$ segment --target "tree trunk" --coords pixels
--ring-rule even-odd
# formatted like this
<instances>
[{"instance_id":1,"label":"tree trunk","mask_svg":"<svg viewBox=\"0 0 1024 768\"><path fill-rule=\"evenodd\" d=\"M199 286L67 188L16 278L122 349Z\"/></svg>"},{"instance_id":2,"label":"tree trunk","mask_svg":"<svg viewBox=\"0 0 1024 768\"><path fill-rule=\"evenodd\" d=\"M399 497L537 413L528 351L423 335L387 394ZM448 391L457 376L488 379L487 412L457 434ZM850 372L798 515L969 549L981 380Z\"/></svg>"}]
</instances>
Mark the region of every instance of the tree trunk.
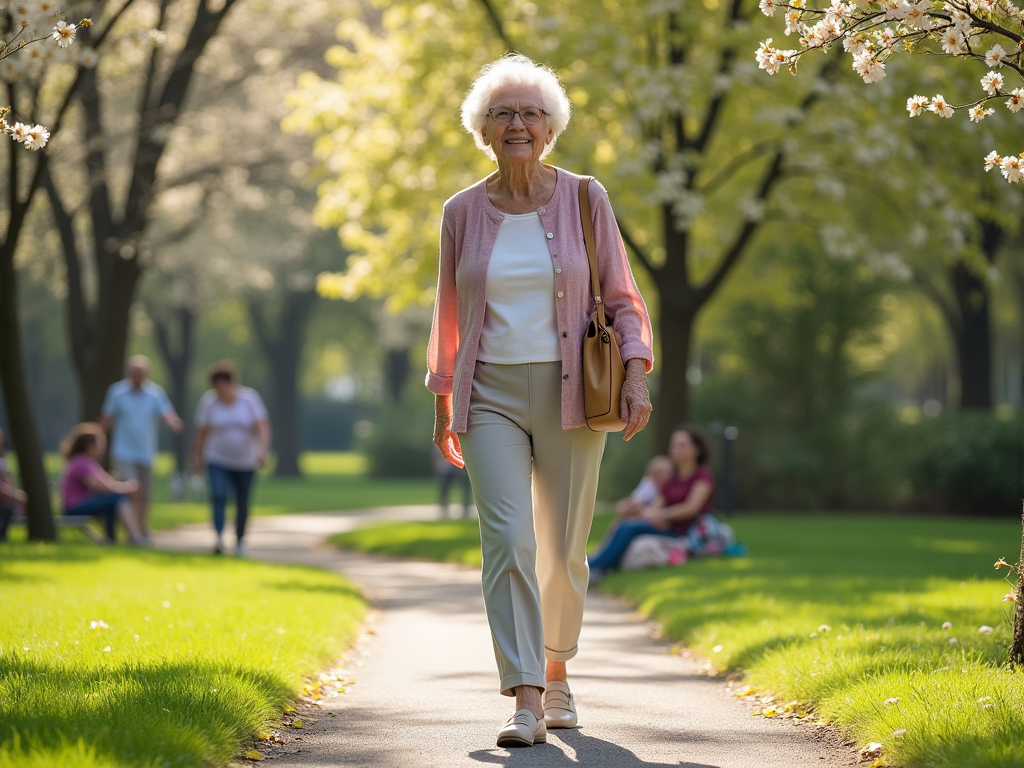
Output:
<instances>
[{"instance_id":1,"label":"tree trunk","mask_svg":"<svg viewBox=\"0 0 1024 768\"><path fill-rule=\"evenodd\" d=\"M992 389L992 339L989 290L984 281L959 262L950 269L950 278L953 285L956 304L960 318L959 328L954 330L957 366L960 384L960 409L979 409L990 410L993 404Z\"/></svg>"},{"instance_id":2,"label":"tree trunk","mask_svg":"<svg viewBox=\"0 0 1024 768\"><path fill-rule=\"evenodd\" d=\"M1022 537L1021 553L1017 565L1017 584L1014 593L1016 597L1014 612L1013 635L1008 660L1010 664L1019 667L1024 665L1024 537ZM1024 526L1024 514L1022 514L1022 526Z\"/></svg>"},{"instance_id":3,"label":"tree trunk","mask_svg":"<svg viewBox=\"0 0 1024 768\"><path fill-rule=\"evenodd\" d=\"M176 412L183 417L187 417L188 395L188 375L194 358L194 328L196 317L189 307L180 307L171 315L177 327L176 333L171 329L169 321L161 318L153 319L157 344L168 370L170 377L168 391L169 398ZM188 471L188 447L190 443L190 429L186 428L182 433L173 437L176 470L181 474ZM191 422L188 418L184 418L187 425ZM175 335L177 339L176 345L174 339Z\"/></svg>"},{"instance_id":4,"label":"tree trunk","mask_svg":"<svg viewBox=\"0 0 1024 768\"><path fill-rule=\"evenodd\" d=\"M387 391L395 405L400 403L411 371L409 346L395 349L387 349L385 357L385 376Z\"/></svg>"},{"instance_id":5,"label":"tree trunk","mask_svg":"<svg viewBox=\"0 0 1024 768\"><path fill-rule=\"evenodd\" d=\"M697 312L701 307L694 301L681 301L675 287L664 283L659 283L658 288L661 308L658 326L661 350L659 390L655 411L656 416L652 452L660 454L667 450L669 438L676 426L687 421L690 416L690 384L687 377Z\"/></svg>"},{"instance_id":6,"label":"tree trunk","mask_svg":"<svg viewBox=\"0 0 1024 768\"><path fill-rule=\"evenodd\" d=\"M28 496L27 514L29 540L55 540L56 536L49 487L44 464L42 447L34 420L29 387L24 368L17 290L17 275L13 253L15 243L8 232L8 239L0 248L0 379L11 432L11 442L17 455L21 486Z\"/></svg>"},{"instance_id":7,"label":"tree trunk","mask_svg":"<svg viewBox=\"0 0 1024 768\"><path fill-rule=\"evenodd\" d=\"M299 477L302 473L299 464L301 449L301 430L298 380L309 317L317 297L315 291L288 292L281 300L280 311L275 324L268 318L266 308L268 303L264 297L250 299L248 306L255 335L266 360L271 380L270 405L276 457L275 475L281 477Z\"/></svg>"}]
</instances>

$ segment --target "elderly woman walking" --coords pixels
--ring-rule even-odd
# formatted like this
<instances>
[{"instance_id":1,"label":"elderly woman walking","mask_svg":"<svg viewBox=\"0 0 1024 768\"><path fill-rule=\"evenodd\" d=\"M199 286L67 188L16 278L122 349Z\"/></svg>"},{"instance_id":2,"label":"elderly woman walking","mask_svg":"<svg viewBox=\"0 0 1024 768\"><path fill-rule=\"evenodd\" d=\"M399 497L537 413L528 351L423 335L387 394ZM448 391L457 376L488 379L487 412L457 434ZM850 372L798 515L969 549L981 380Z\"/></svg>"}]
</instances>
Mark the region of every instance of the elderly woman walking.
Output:
<instances>
[{"instance_id":1,"label":"elderly woman walking","mask_svg":"<svg viewBox=\"0 0 1024 768\"><path fill-rule=\"evenodd\" d=\"M576 655L588 578L585 548L592 521L599 469L607 435L587 428L584 412L582 339L595 307L578 197L581 177L542 162L569 121L571 105L554 71L512 54L484 67L462 104L462 122L481 150L498 163L496 172L446 201L443 213L437 295L429 347L427 385L436 396L434 441L448 461L469 471L479 511L483 564L483 592L500 678L499 692L516 698L516 712L498 732L498 746L526 746L546 741L547 727L575 727L577 709L568 685L565 663ZM604 310L615 326L627 372L620 405L627 440L646 425L651 409L645 376L653 364L651 322L634 280L605 190L596 182L589 187Z\"/></svg>"}]
</instances>

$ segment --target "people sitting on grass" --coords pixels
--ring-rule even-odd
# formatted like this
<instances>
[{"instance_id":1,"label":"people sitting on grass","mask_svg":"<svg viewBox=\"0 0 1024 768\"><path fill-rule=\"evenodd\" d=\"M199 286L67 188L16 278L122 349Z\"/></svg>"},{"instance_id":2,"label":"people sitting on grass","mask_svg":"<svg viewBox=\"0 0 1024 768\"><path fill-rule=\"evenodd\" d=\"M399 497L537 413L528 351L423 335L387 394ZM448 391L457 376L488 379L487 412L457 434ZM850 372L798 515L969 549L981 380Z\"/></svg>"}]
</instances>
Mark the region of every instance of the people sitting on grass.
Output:
<instances>
[{"instance_id":1,"label":"people sitting on grass","mask_svg":"<svg viewBox=\"0 0 1024 768\"><path fill-rule=\"evenodd\" d=\"M116 520L120 520L128 534L130 543L139 544L144 542L136 519L132 497L139 491L137 481L117 481L99 465L106 451L106 434L98 423L81 423L74 427L61 446L61 451L67 461L60 480L60 491L64 514L68 516L86 516L102 518L107 539L112 543L116 541Z\"/></svg>"},{"instance_id":2,"label":"people sitting on grass","mask_svg":"<svg viewBox=\"0 0 1024 768\"><path fill-rule=\"evenodd\" d=\"M656 502L644 507L634 516L622 517L596 554L588 558L591 584L604 578L607 571L618 568L630 545L640 536L656 536L674 540L686 537L684 545L689 555L720 553L729 546L726 536L728 528L717 521L711 513L715 492L715 481L708 464L710 456L706 440L693 428L681 425L670 436L669 453L674 472L662 486L660 496ZM693 542L688 539L691 533L695 534Z\"/></svg>"},{"instance_id":3,"label":"people sitting on grass","mask_svg":"<svg viewBox=\"0 0 1024 768\"><path fill-rule=\"evenodd\" d=\"M645 473L637 487L629 496L616 503L616 511L620 517L639 517L646 508L657 505L664 485L671 479L675 472L675 467L671 459L664 455L659 455L650 459L646 467Z\"/></svg>"},{"instance_id":4,"label":"people sitting on grass","mask_svg":"<svg viewBox=\"0 0 1024 768\"><path fill-rule=\"evenodd\" d=\"M6 541L7 529L19 509L23 510L27 502L27 495L16 487L11 473L5 460L6 444L4 432L0 428L0 541Z\"/></svg>"},{"instance_id":5,"label":"people sitting on grass","mask_svg":"<svg viewBox=\"0 0 1024 768\"><path fill-rule=\"evenodd\" d=\"M249 509L249 498L256 470L265 466L270 446L271 433L268 415L263 400L255 390L240 385L237 369L231 361L222 361L209 368L209 378L212 388L201 397L195 419L196 440L193 461L194 469L199 472L204 462L209 476L213 518L216 535L214 554L222 554L227 501L230 488L234 491L236 510L236 556L244 556L244 539Z\"/></svg>"}]
</instances>

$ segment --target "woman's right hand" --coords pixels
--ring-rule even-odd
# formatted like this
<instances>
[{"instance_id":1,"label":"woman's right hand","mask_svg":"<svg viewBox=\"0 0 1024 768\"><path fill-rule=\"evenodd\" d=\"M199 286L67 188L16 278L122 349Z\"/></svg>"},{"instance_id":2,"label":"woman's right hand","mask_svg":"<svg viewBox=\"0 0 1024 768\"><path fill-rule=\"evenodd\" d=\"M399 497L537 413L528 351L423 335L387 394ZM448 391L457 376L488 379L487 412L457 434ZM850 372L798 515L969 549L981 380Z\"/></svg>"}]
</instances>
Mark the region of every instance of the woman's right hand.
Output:
<instances>
[{"instance_id":1,"label":"woman's right hand","mask_svg":"<svg viewBox=\"0 0 1024 768\"><path fill-rule=\"evenodd\" d=\"M452 395L435 395L435 416L433 442L438 447L446 461L462 469L465 465L461 452L461 445L458 435L451 431L452 409Z\"/></svg>"}]
</instances>

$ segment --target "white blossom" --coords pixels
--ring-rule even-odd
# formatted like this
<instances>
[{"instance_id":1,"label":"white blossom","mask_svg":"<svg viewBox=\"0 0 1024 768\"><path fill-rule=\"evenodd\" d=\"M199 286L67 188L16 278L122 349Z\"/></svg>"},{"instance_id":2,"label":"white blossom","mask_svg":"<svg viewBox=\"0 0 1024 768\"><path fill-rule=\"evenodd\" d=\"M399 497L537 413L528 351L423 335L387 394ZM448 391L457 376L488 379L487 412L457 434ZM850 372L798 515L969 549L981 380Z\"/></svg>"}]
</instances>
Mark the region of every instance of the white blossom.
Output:
<instances>
[{"instance_id":1,"label":"white blossom","mask_svg":"<svg viewBox=\"0 0 1024 768\"><path fill-rule=\"evenodd\" d=\"M954 55L962 52L965 39L963 33L955 27L951 27L944 32L942 38L942 45L943 51L947 54Z\"/></svg>"},{"instance_id":2,"label":"white blossom","mask_svg":"<svg viewBox=\"0 0 1024 768\"><path fill-rule=\"evenodd\" d=\"M908 4L904 19L907 25L913 29L922 30L928 30L932 28L933 24L931 17L927 15L927 11L931 10L931 4L930 0L919 0L919 2Z\"/></svg>"},{"instance_id":3,"label":"white blossom","mask_svg":"<svg viewBox=\"0 0 1024 768\"><path fill-rule=\"evenodd\" d=\"M1004 82L1002 74L994 71L990 71L980 81L982 88L991 96L995 96L1003 86Z\"/></svg>"},{"instance_id":4,"label":"white blossom","mask_svg":"<svg viewBox=\"0 0 1024 768\"><path fill-rule=\"evenodd\" d=\"M980 123L986 117L994 113L994 109L987 109L981 105L976 105L969 110L969 115L972 122Z\"/></svg>"},{"instance_id":5,"label":"white blossom","mask_svg":"<svg viewBox=\"0 0 1024 768\"><path fill-rule=\"evenodd\" d=\"M20 122L15 122L14 124L10 129L10 135L16 142L23 143L27 141L29 134L30 126Z\"/></svg>"},{"instance_id":6,"label":"white blossom","mask_svg":"<svg viewBox=\"0 0 1024 768\"><path fill-rule=\"evenodd\" d=\"M787 36L800 31L801 23L800 18L800 12L795 10L791 10L786 13L786 28L785 33Z\"/></svg>"},{"instance_id":7,"label":"white blossom","mask_svg":"<svg viewBox=\"0 0 1024 768\"><path fill-rule=\"evenodd\" d=\"M27 138L23 141L27 149L34 150L38 150L46 146L50 135L47 129L43 126L37 124L28 129Z\"/></svg>"},{"instance_id":8,"label":"white blossom","mask_svg":"<svg viewBox=\"0 0 1024 768\"><path fill-rule=\"evenodd\" d=\"M951 20L953 24L960 33L966 37L969 34L972 27L973 21L969 15L947 3L945 8L950 14Z\"/></svg>"},{"instance_id":9,"label":"white blossom","mask_svg":"<svg viewBox=\"0 0 1024 768\"><path fill-rule=\"evenodd\" d=\"M1006 52L1001 45L996 44L985 53L985 62L988 67L1002 67Z\"/></svg>"},{"instance_id":10,"label":"white blossom","mask_svg":"<svg viewBox=\"0 0 1024 768\"><path fill-rule=\"evenodd\" d=\"M60 20L54 27L51 35L55 42L62 48L67 48L74 42L77 29L76 25Z\"/></svg>"},{"instance_id":11,"label":"white blossom","mask_svg":"<svg viewBox=\"0 0 1024 768\"><path fill-rule=\"evenodd\" d=\"M954 113L954 109L945 101L943 96L940 94L932 98L931 104L928 108L929 110L938 115L945 118L951 118Z\"/></svg>"},{"instance_id":12,"label":"white blossom","mask_svg":"<svg viewBox=\"0 0 1024 768\"><path fill-rule=\"evenodd\" d=\"M907 100L907 109L911 117L915 117L921 115L926 108L928 108L929 102L928 96L915 95Z\"/></svg>"},{"instance_id":13,"label":"white blossom","mask_svg":"<svg viewBox=\"0 0 1024 768\"><path fill-rule=\"evenodd\" d=\"M885 65L875 60L869 52L866 52L854 57L853 67L866 83L872 83L881 81L885 75Z\"/></svg>"},{"instance_id":14,"label":"white blossom","mask_svg":"<svg viewBox=\"0 0 1024 768\"><path fill-rule=\"evenodd\" d=\"M854 56L856 56L864 52L867 47L867 43L861 38L852 36L844 37L843 44L844 50Z\"/></svg>"},{"instance_id":15,"label":"white blossom","mask_svg":"<svg viewBox=\"0 0 1024 768\"><path fill-rule=\"evenodd\" d=\"M880 5L885 12L885 18L887 21L898 20L902 20L906 19L911 6L907 3L900 0L881 0Z\"/></svg>"},{"instance_id":16,"label":"white blossom","mask_svg":"<svg viewBox=\"0 0 1024 768\"><path fill-rule=\"evenodd\" d=\"M985 171L988 172L995 168L1001 167L1002 159L996 151L992 151L984 158L985 166ZM948 622L942 625L944 629L951 628L952 625Z\"/></svg>"},{"instance_id":17,"label":"white blossom","mask_svg":"<svg viewBox=\"0 0 1024 768\"><path fill-rule=\"evenodd\" d=\"M1015 89L1009 94L1010 98L1005 103L1006 106L1011 112L1016 113L1024 106L1024 89L1020 88Z\"/></svg>"},{"instance_id":18,"label":"white blossom","mask_svg":"<svg viewBox=\"0 0 1024 768\"><path fill-rule=\"evenodd\" d=\"M1022 170L1024 163L1020 157L1014 156L1009 156L1002 158L1000 165L1000 169L1003 176L1008 182L1015 183L1019 183L1024 177L1024 170Z\"/></svg>"},{"instance_id":19,"label":"white blossom","mask_svg":"<svg viewBox=\"0 0 1024 768\"><path fill-rule=\"evenodd\" d=\"M775 0L760 0L759 7L761 11L765 16L770 17L774 15L777 6L776 5Z\"/></svg>"}]
</instances>

